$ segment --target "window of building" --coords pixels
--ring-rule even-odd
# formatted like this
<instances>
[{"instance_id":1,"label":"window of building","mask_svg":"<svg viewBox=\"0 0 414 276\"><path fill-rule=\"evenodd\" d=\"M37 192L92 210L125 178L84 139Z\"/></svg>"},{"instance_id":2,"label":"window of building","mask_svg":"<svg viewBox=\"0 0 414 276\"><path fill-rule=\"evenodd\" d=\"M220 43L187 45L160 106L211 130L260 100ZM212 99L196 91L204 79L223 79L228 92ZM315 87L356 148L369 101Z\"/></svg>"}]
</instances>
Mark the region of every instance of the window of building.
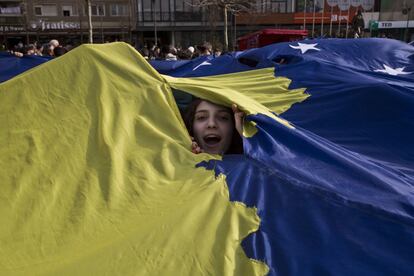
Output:
<instances>
[{"instance_id":1,"label":"window of building","mask_svg":"<svg viewBox=\"0 0 414 276\"><path fill-rule=\"evenodd\" d=\"M95 5L91 5L92 7L92 15L95 16L104 16L105 14L105 8L104 4L97 4Z\"/></svg>"},{"instance_id":2,"label":"window of building","mask_svg":"<svg viewBox=\"0 0 414 276\"><path fill-rule=\"evenodd\" d=\"M169 21L170 19L170 1L168 0L160 0L160 11L161 21Z\"/></svg>"},{"instance_id":3,"label":"window of building","mask_svg":"<svg viewBox=\"0 0 414 276\"><path fill-rule=\"evenodd\" d=\"M281 13L286 13L287 11L287 5L286 1L282 0L271 0L270 5L270 7L269 7L272 12Z\"/></svg>"},{"instance_id":4,"label":"window of building","mask_svg":"<svg viewBox=\"0 0 414 276\"><path fill-rule=\"evenodd\" d=\"M71 5L63 5L62 8L62 12L63 16L73 16L77 15L77 11L76 7L75 7Z\"/></svg>"},{"instance_id":5,"label":"window of building","mask_svg":"<svg viewBox=\"0 0 414 276\"><path fill-rule=\"evenodd\" d=\"M112 4L111 7L111 16L125 16L129 15L129 12L128 5L124 4Z\"/></svg>"},{"instance_id":6,"label":"window of building","mask_svg":"<svg viewBox=\"0 0 414 276\"><path fill-rule=\"evenodd\" d=\"M98 4L91 4L91 15L94 16L105 16L105 5L102 3ZM86 16L88 13L88 7L89 6L85 5L85 9L84 10Z\"/></svg>"},{"instance_id":7,"label":"window of building","mask_svg":"<svg viewBox=\"0 0 414 276\"><path fill-rule=\"evenodd\" d=\"M259 0L257 6L257 11L262 13L266 13L270 12L275 13L287 13L288 11L288 1L290 4L290 1L286 0Z\"/></svg>"},{"instance_id":8,"label":"window of building","mask_svg":"<svg viewBox=\"0 0 414 276\"><path fill-rule=\"evenodd\" d=\"M38 7L36 7L35 5L34 10L35 15L42 15L42 11L41 7L36 6Z\"/></svg>"},{"instance_id":9,"label":"window of building","mask_svg":"<svg viewBox=\"0 0 414 276\"><path fill-rule=\"evenodd\" d=\"M74 16L78 15L78 12L76 7L71 5L64 5L63 4L62 9L63 16Z\"/></svg>"},{"instance_id":10,"label":"window of building","mask_svg":"<svg viewBox=\"0 0 414 276\"><path fill-rule=\"evenodd\" d=\"M175 0L175 10L178 11L190 12L197 11L200 9L196 7L195 8L196 1L192 0Z\"/></svg>"},{"instance_id":11,"label":"window of building","mask_svg":"<svg viewBox=\"0 0 414 276\"><path fill-rule=\"evenodd\" d=\"M46 4L42 5L38 5L34 6L34 11L36 16L57 16L57 6L53 4Z\"/></svg>"},{"instance_id":12,"label":"window of building","mask_svg":"<svg viewBox=\"0 0 414 276\"><path fill-rule=\"evenodd\" d=\"M296 2L296 11L299 12L303 12L305 8L306 10L306 12L313 12L314 6L315 8L315 12L320 12L324 9L323 8L325 1L323 0L313 0L315 1L309 0L300 0Z\"/></svg>"}]
</instances>

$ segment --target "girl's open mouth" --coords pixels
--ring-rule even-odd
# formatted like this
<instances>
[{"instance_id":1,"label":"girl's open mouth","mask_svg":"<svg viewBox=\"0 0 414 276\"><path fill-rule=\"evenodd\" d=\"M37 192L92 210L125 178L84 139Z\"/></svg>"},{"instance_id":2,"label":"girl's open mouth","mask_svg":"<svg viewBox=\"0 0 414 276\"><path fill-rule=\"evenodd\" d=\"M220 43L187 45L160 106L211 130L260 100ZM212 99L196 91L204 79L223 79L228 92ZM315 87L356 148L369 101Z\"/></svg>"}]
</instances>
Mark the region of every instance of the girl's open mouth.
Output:
<instances>
[{"instance_id":1,"label":"girl's open mouth","mask_svg":"<svg viewBox=\"0 0 414 276\"><path fill-rule=\"evenodd\" d=\"M210 146L213 146L217 144L221 141L221 137L218 135L207 135L203 137L203 139L205 143L206 144Z\"/></svg>"}]
</instances>

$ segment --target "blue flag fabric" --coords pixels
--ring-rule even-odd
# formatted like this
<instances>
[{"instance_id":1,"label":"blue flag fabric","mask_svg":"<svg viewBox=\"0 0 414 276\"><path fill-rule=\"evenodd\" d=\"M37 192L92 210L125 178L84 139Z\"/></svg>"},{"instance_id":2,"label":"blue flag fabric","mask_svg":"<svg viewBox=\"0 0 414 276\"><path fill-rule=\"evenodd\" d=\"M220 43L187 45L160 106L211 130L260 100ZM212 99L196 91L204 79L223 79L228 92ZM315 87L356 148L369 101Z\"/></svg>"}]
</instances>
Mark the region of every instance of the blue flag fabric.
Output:
<instances>
[{"instance_id":1,"label":"blue flag fabric","mask_svg":"<svg viewBox=\"0 0 414 276\"><path fill-rule=\"evenodd\" d=\"M32 68L50 60L50 57L36 56L33 55L29 56L17 57L7 52L0 52L0 83L12 78L17 75L22 73Z\"/></svg>"},{"instance_id":2,"label":"blue flag fabric","mask_svg":"<svg viewBox=\"0 0 414 276\"><path fill-rule=\"evenodd\" d=\"M226 176L231 200L243 202L248 206L257 207L261 222L259 231L250 235L242 244L249 257L264 261L270 268L269 275L411 275L414 268L414 162L414 47L397 41L384 39L361 39L356 40L314 40L291 43L282 43L232 54L213 59L202 58L181 64L162 62L151 62L155 68L163 68L162 72L178 77L197 77L236 72L274 66L276 77L286 77L292 80L290 88L305 87L310 95L308 99L291 107L288 111L279 115L295 125L295 129L289 129L262 115L249 116L248 120L254 121L259 131L253 137L244 139L245 156L225 156L222 161L212 161L198 164ZM166 70L170 63L171 70Z\"/></svg>"},{"instance_id":3,"label":"blue flag fabric","mask_svg":"<svg viewBox=\"0 0 414 276\"><path fill-rule=\"evenodd\" d=\"M414 149L411 145L414 138L412 127L414 116L413 108L414 102L413 92L414 86L414 47L396 40L382 39L364 39L352 40L331 39L302 41L303 44L314 45L314 49L309 50L302 54L300 49L295 49L298 43L280 43L261 48L234 53L210 60L198 59L175 67L174 62L158 61L150 62L156 69L162 68L162 73L177 77L198 77L237 72L275 66L275 77L288 77L292 82L289 88L306 88L310 96L305 102L295 105L281 116L292 123L348 149L369 156L388 166L395 167L412 176L414 175ZM166 69L169 63L171 70Z\"/></svg>"}]
</instances>

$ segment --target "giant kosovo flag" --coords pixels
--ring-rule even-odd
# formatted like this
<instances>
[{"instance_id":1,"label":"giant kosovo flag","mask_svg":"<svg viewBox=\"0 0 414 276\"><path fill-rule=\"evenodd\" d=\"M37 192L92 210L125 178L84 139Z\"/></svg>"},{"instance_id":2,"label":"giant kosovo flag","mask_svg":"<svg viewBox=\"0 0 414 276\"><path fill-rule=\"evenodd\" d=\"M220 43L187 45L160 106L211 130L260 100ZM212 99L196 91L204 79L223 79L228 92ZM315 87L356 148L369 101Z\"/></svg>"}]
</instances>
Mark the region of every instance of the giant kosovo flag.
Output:
<instances>
[{"instance_id":1,"label":"giant kosovo flag","mask_svg":"<svg viewBox=\"0 0 414 276\"><path fill-rule=\"evenodd\" d=\"M368 40L335 40L280 44L216 58L203 58L188 62L162 64L171 77L159 75L131 48L123 44L84 46L16 77L0 85L0 186L0 274L9 275L377 275L411 275L413 269L414 244L413 117L414 108L412 47L392 41ZM235 102L248 114L244 127L244 154L221 157L206 154L194 155L189 150L191 142L172 95L183 92L225 105Z\"/></svg>"}]
</instances>

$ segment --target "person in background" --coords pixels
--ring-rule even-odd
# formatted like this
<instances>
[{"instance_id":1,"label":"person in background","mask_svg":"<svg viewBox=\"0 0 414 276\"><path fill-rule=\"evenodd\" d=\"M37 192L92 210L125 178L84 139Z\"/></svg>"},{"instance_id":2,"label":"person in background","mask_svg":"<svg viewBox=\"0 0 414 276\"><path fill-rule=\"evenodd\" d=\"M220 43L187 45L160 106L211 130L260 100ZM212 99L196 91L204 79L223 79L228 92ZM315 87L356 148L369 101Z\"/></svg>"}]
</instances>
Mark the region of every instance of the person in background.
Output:
<instances>
[{"instance_id":1,"label":"person in background","mask_svg":"<svg viewBox=\"0 0 414 276\"><path fill-rule=\"evenodd\" d=\"M145 47L141 49L140 52L143 57L147 60L149 59L150 53L150 52L147 47Z\"/></svg>"},{"instance_id":2,"label":"person in background","mask_svg":"<svg viewBox=\"0 0 414 276\"><path fill-rule=\"evenodd\" d=\"M27 46L25 52L26 55L36 55L36 48L34 44L30 44L28 45Z\"/></svg>"},{"instance_id":3,"label":"person in background","mask_svg":"<svg viewBox=\"0 0 414 276\"><path fill-rule=\"evenodd\" d=\"M192 56L194 54L195 50L196 49L192 46L190 46L186 49L191 53Z\"/></svg>"},{"instance_id":4,"label":"person in background","mask_svg":"<svg viewBox=\"0 0 414 276\"><path fill-rule=\"evenodd\" d=\"M53 39L49 41L49 45L54 48L59 46L60 45L58 40L54 39Z\"/></svg>"},{"instance_id":5,"label":"person in background","mask_svg":"<svg viewBox=\"0 0 414 276\"><path fill-rule=\"evenodd\" d=\"M175 48L171 45L163 45L161 49L161 58L165 60L172 61L176 61L177 59L177 55L176 57L177 52Z\"/></svg>"},{"instance_id":6,"label":"person in background","mask_svg":"<svg viewBox=\"0 0 414 276\"><path fill-rule=\"evenodd\" d=\"M43 55L44 45L39 43L38 44L37 42L36 47L35 55L41 56Z\"/></svg>"},{"instance_id":7,"label":"person in background","mask_svg":"<svg viewBox=\"0 0 414 276\"><path fill-rule=\"evenodd\" d=\"M365 23L362 14L361 10L358 10L356 14L353 18L352 21L352 25L354 33L354 38L359 38L363 36L363 34Z\"/></svg>"},{"instance_id":8,"label":"person in background","mask_svg":"<svg viewBox=\"0 0 414 276\"><path fill-rule=\"evenodd\" d=\"M52 56L54 56L54 48L58 47L59 45L59 41L55 39L53 39L49 41L47 51L47 55Z\"/></svg>"},{"instance_id":9,"label":"person in background","mask_svg":"<svg viewBox=\"0 0 414 276\"><path fill-rule=\"evenodd\" d=\"M53 55L54 57L58 57L63 55L68 52L67 49L61 46L57 46L59 47L55 47L53 50Z\"/></svg>"},{"instance_id":10,"label":"person in background","mask_svg":"<svg viewBox=\"0 0 414 276\"><path fill-rule=\"evenodd\" d=\"M222 53L222 50L219 48L215 48L213 52L213 54L215 57L219 57Z\"/></svg>"},{"instance_id":11,"label":"person in background","mask_svg":"<svg viewBox=\"0 0 414 276\"><path fill-rule=\"evenodd\" d=\"M199 52L199 56L211 55L212 53L212 46L209 42L205 42L201 45L197 46L198 52Z\"/></svg>"},{"instance_id":12,"label":"person in background","mask_svg":"<svg viewBox=\"0 0 414 276\"><path fill-rule=\"evenodd\" d=\"M177 57L181 60L191 60L193 56L193 51L192 53L189 49L186 49L179 51L177 55Z\"/></svg>"},{"instance_id":13,"label":"person in background","mask_svg":"<svg viewBox=\"0 0 414 276\"><path fill-rule=\"evenodd\" d=\"M153 46L152 50L150 50L150 56L149 56L151 60L156 60L160 59L161 51L159 47L157 46Z\"/></svg>"}]
</instances>

